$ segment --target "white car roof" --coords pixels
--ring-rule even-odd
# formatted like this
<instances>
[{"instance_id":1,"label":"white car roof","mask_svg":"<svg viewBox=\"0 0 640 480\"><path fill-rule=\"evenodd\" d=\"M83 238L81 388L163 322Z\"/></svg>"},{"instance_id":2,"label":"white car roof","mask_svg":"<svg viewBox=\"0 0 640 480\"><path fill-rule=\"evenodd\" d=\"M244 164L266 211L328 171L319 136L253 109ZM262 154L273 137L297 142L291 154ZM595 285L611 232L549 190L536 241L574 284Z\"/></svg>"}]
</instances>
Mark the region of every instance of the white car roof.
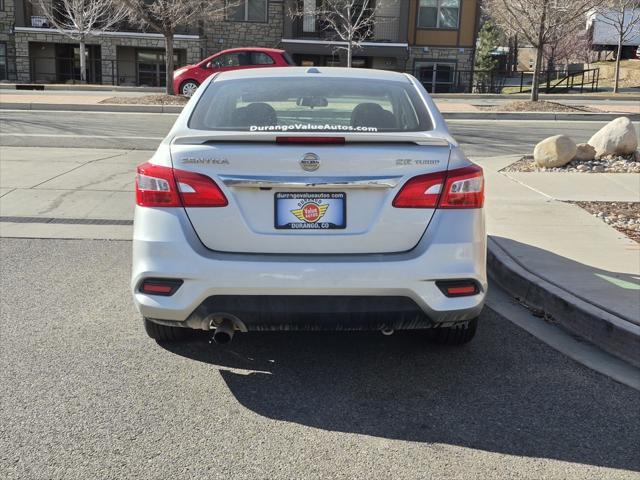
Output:
<instances>
[{"instance_id":1,"label":"white car roof","mask_svg":"<svg viewBox=\"0 0 640 480\"><path fill-rule=\"evenodd\" d=\"M353 78L367 80L381 80L410 82L405 74L391 71L359 68L323 67L270 67L268 68L254 68L235 70L221 73L215 76L213 81L219 81L235 79L262 78L305 77L309 76L329 78Z\"/></svg>"}]
</instances>

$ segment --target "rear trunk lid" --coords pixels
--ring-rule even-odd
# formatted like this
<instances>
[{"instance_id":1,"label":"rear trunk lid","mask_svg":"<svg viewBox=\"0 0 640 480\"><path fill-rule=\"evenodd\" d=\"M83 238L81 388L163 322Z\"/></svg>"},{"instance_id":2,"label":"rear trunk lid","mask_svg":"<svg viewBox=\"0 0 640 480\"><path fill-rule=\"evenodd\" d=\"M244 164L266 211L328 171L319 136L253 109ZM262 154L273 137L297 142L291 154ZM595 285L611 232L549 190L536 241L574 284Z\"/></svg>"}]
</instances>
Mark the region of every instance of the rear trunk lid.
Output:
<instances>
[{"instance_id":1,"label":"rear trunk lid","mask_svg":"<svg viewBox=\"0 0 640 480\"><path fill-rule=\"evenodd\" d=\"M206 247L215 251L243 253L294 254L355 254L400 252L412 249L424 234L434 213L433 209L393 208L392 202L400 187L412 176L447 170L450 148L447 140L423 134L347 135L345 145L323 144L278 144L275 134L226 132L207 132L174 139L170 148L174 168L203 174L211 178L221 187L229 202L225 208L186 208L186 212L198 236Z\"/></svg>"}]
</instances>

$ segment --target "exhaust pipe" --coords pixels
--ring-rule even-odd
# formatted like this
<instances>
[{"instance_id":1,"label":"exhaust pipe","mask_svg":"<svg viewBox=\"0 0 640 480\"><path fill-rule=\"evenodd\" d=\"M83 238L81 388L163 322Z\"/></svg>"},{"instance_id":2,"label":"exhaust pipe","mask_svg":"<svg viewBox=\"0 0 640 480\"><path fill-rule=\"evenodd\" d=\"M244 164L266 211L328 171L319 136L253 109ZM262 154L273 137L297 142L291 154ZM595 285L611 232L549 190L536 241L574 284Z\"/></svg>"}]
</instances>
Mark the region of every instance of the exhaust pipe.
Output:
<instances>
[{"instance_id":1,"label":"exhaust pipe","mask_svg":"<svg viewBox=\"0 0 640 480\"><path fill-rule=\"evenodd\" d=\"M229 318L225 318L220 325L216 327L215 331L213 335L213 340L218 344L228 344L232 341L234 333L234 326L233 322Z\"/></svg>"},{"instance_id":2,"label":"exhaust pipe","mask_svg":"<svg viewBox=\"0 0 640 480\"><path fill-rule=\"evenodd\" d=\"M384 326L381 330L382 335L386 336L390 336L394 334L394 329Z\"/></svg>"}]
</instances>

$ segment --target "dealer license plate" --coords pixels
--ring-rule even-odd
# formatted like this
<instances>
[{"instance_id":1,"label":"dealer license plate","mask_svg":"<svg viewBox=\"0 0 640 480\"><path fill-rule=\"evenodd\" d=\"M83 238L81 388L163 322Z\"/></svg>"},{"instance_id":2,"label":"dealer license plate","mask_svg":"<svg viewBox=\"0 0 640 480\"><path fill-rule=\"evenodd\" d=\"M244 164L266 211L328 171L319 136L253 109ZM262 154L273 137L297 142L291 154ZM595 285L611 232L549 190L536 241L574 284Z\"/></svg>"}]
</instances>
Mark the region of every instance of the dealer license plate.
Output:
<instances>
[{"instance_id":1,"label":"dealer license plate","mask_svg":"<svg viewBox=\"0 0 640 480\"><path fill-rule=\"evenodd\" d=\"M275 196L275 229L308 230L318 229L322 230L346 228L346 194L342 192L277 192Z\"/></svg>"}]
</instances>

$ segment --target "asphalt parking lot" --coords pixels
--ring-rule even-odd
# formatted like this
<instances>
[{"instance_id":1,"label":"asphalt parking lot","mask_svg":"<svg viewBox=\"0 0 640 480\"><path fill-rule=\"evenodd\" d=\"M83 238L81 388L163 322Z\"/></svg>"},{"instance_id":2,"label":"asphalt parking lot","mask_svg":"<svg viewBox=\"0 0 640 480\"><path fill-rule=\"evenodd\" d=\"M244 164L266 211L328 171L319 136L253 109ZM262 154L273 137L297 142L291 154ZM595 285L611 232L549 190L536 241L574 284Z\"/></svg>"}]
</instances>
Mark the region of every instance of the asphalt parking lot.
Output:
<instances>
[{"instance_id":1,"label":"asphalt parking lot","mask_svg":"<svg viewBox=\"0 0 640 480\"><path fill-rule=\"evenodd\" d=\"M177 346L159 345L146 338L128 291L130 241L11 239L0 240L0 338L2 342L0 378L0 479L172 478L207 479L389 478L452 479L464 478L637 479L640 471L637 441L640 436L640 393L575 363L501 317L486 309L475 341L461 349L428 346L421 336L404 332L387 338L375 333L282 333L238 335L228 348L212 345L205 333Z\"/></svg>"}]
</instances>

